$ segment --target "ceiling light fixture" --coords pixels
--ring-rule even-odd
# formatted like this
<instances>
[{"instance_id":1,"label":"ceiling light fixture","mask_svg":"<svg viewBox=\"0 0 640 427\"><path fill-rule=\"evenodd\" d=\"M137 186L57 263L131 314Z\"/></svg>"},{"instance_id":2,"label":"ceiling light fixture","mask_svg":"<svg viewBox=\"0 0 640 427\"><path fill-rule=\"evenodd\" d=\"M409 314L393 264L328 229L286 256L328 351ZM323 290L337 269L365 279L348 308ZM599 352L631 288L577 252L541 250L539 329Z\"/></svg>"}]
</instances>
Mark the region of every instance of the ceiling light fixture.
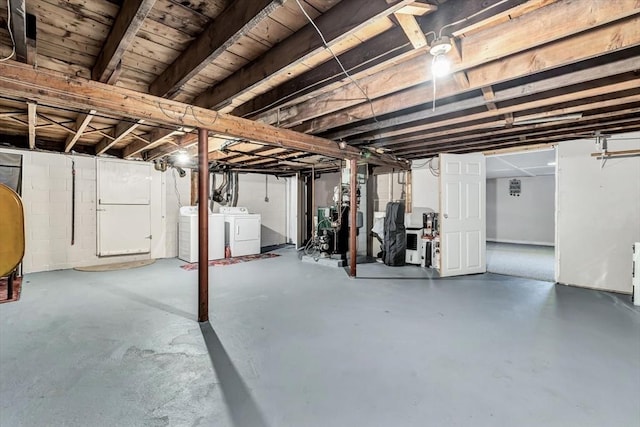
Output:
<instances>
[{"instance_id":1,"label":"ceiling light fixture","mask_svg":"<svg viewBox=\"0 0 640 427\"><path fill-rule=\"evenodd\" d=\"M176 156L175 161L177 164L184 165L188 164L190 162L190 158L189 154L185 151L181 150Z\"/></svg>"},{"instance_id":2,"label":"ceiling light fixture","mask_svg":"<svg viewBox=\"0 0 640 427\"><path fill-rule=\"evenodd\" d=\"M435 39L431 44L429 52L433 56L432 67L432 73L437 77L443 77L449 73L450 63L446 56L446 55L452 48L451 40L448 36L443 36Z\"/></svg>"},{"instance_id":3,"label":"ceiling light fixture","mask_svg":"<svg viewBox=\"0 0 640 427\"><path fill-rule=\"evenodd\" d=\"M433 57L431 69L432 76L433 96L432 104L433 102L432 110L435 111L436 93L436 82L437 78L445 76L449 74L450 64L446 55L452 48L452 42L450 37L446 36L442 36L434 39L430 46L429 52Z\"/></svg>"}]
</instances>

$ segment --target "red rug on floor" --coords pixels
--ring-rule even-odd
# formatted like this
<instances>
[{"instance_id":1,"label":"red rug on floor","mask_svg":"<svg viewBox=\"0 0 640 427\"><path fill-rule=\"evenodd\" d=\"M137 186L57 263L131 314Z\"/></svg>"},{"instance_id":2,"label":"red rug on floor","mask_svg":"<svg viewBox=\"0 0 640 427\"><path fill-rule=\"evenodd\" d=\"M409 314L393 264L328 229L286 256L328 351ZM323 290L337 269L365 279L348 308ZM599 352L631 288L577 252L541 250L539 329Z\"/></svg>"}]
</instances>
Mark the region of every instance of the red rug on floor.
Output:
<instances>
[{"instance_id":1,"label":"red rug on floor","mask_svg":"<svg viewBox=\"0 0 640 427\"><path fill-rule=\"evenodd\" d=\"M14 280L13 285L13 296L9 299L7 299L7 294L8 278L0 278L0 304L3 303L18 301L20 298L22 280L22 276Z\"/></svg>"},{"instance_id":2,"label":"red rug on floor","mask_svg":"<svg viewBox=\"0 0 640 427\"><path fill-rule=\"evenodd\" d=\"M265 253L263 254L259 254L242 256L209 261L208 264L210 266L221 266L247 262L255 260L272 258L280 256L280 255L273 253ZM192 270L196 270L198 267L198 263L189 263L181 266L181 268L191 271Z\"/></svg>"}]
</instances>

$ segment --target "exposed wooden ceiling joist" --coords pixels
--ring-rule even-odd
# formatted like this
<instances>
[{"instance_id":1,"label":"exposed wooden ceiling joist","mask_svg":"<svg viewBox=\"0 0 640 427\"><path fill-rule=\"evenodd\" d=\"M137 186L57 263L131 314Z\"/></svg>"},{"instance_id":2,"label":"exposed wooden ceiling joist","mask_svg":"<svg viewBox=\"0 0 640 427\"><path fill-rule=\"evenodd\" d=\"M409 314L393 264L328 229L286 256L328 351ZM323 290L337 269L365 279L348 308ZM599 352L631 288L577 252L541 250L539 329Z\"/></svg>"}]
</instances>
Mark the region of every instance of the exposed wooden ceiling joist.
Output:
<instances>
[{"instance_id":1,"label":"exposed wooden ceiling joist","mask_svg":"<svg viewBox=\"0 0 640 427\"><path fill-rule=\"evenodd\" d=\"M130 158L142 152L156 147L169 138L182 132L178 131L179 130L158 128L153 130L147 135L144 137L144 141L136 141L126 146L123 151L123 156L125 159Z\"/></svg>"},{"instance_id":2,"label":"exposed wooden ceiling joist","mask_svg":"<svg viewBox=\"0 0 640 427\"><path fill-rule=\"evenodd\" d=\"M605 83L608 78L614 76L632 72L638 67L639 56L633 56L626 59L576 71L522 84L499 90L496 94L492 89L492 101L494 105L509 101L514 101L509 110L500 110L503 114L516 112L527 108L527 104L522 103L518 104L514 100L521 99L525 100L532 95L563 88L569 85L577 85L589 82L597 82L593 85L601 85L598 81ZM328 133L328 137L334 139L353 137L352 139L370 139L383 134L385 129L423 120L430 120L477 107L486 103L486 97L479 96L442 105L434 111L427 106L421 109L398 115L386 120L354 126L347 129ZM497 107L489 110L495 111Z\"/></svg>"},{"instance_id":3,"label":"exposed wooden ceiling joist","mask_svg":"<svg viewBox=\"0 0 640 427\"><path fill-rule=\"evenodd\" d=\"M34 149L36 145L36 136L37 118L37 114L36 109L38 104L33 102L27 102L28 110L28 125L29 147L30 149Z\"/></svg>"},{"instance_id":4,"label":"exposed wooden ceiling joist","mask_svg":"<svg viewBox=\"0 0 640 427\"><path fill-rule=\"evenodd\" d=\"M155 92L175 101L187 101L213 93L227 104L222 111L333 141L346 141L348 156L380 145L393 154L413 158L438 151L462 151L525 144L544 139L576 136L576 126L606 127L607 131L635 129L640 90L633 87L640 61L640 4L632 0L605 2L597 0L491 0L480 2L458 0L410 2L396 9L398 1L374 0L299 0L314 20L329 29L328 40L357 85L346 77L303 15L297 1L289 0L280 7L279 1L216 0L208 3L156 1L145 18L137 19L129 12L143 2L33 0L26 5L39 26L38 71L51 70L88 78L109 47L120 49L107 82L142 93ZM294 149L274 135L258 131L253 124L216 122L215 113L177 106L166 99L148 104L159 117L149 118L139 103L138 117L119 104L110 110L90 106L86 92L71 106L64 91L55 91L56 108L23 90L14 95L0 86L0 121L8 140L29 146L29 129L38 148L95 153L150 159L180 150L193 151L193 129L207 123L226 124L211 132L210 143L214 150L232 141L240 153L213 151L211 159L240 167L263 168L298 167L281 159L299 159L320 165L328 154L304 154L299 145L312 146L306 135ZM431 59L426 44L439 34L453 36L452 50L447 54L454 72L431 85ZM522 121L571 113L572 120L522 125ZM7 32L0 31L0 58L10 55L12 44ZM346 157L335 142L328 142L335 156ZM416 50L401 27L402 23L416 38ZM37 111L30 119L27 102L38 102ZM271 140L268 146L258 144L249 135ZM411 23L402 21L402 13L411 15Z\"/></svg>"},{"instance_id":5,"label":"exposed wooden ceiling joist","mask_svg":"<svg viewBox=\"0 0 640 427\"><path fill-rule=\"evenodd\" d=\"M575 63L606 54L640 45L640 17L635 17L619 23L615 26L605 26L564 39L542 47L513 55L501 60L488 63L468 70L467 74L470 84L468 90L484 87L488 85L507 81ZM355 127L359 121L368 119L372 117L371 107L378 115L382 115L430 102L433 97L433 89L430 83L425 83L373 100L373 105L364 104L343 109L339 114L323 116L293 128L298 131L314 133L348 124ZM466 92L448 84L445 79L438 87L437 97L443 98ZM345 138L367 130L365 124L363 128L352 131L348 129L330 134L334 138ZM565 85L570 85L572 81L565 81ZM619 41L614 44L610 41L614 39ZM410 72L409 66L406 72Z\"/></svg>"},{"instance_id":6,"label":"exposed wooden ceiling joist","mask_svg":"<svg viewBox=\"0 0 640 427\"><path fill-rule=\"evenodd\" d=\"M14 38L15 54L16 59L21 62L27 62L27 52L26 13L25 0L9 0L9 5L10 9L8 12L11 16L11 23L13 38Z\"/></svg>"},{"instance_id":7,"label":"exposed wooden ceiling joist","mask_svg":"<svg viewBox=\"0 0 640 427\"><path fill-rule=\"evenodd\" d=\"M263 111L287 105L287 101L307 95L323 86L345 78L341 68L334 60L330 60L266 92L239 106L232 112L236 115L253 117ZM399 28L394 28L380 35L373 38L338 56L339 60L350 74L356 76L360 73L372 67L395 63L414 55L414 49L408 41L403 30ZM496 13L502 13L512 9L526 2L528 0L492 0L483 2L458 2L450 1L439 6L437 13L427 15L418 19L419 24L424 31L437 30L447 23L460 21L469 16L475 15L486 8L495 6L492 10ZM463 30L468 26L487 19L485 15L471 20L458 28Z\"/></svg>"},{"instance_id":8,"label":"exposed wooden ceiling joist","mask_svg":"<svg viewBox=\"0 0 640 427\"><path fill-rule=\"evenodd\" d=\"M134 120L145 120L179 126L202 127L213 132L240 138L259 141L271 145L340 158L360 158L359 150L349 147L343 150L333 141L284 129L279 129L274 127L210 110L129 90L79 78L62 75L58 73L36 70L13 61L0 63L0 87L7 96L25 98L48 105L77 109L95 109L104 113L130 117ZM405 163L382 160L376 160L383 163L396 163L399 167Z\"/></svg>"},{"instance_id":9,"label":"exposed wooden ceiling joist","mask_svg":"<svg viewBox=\"0 0 640 427\"><path fill-rule=\"evenodd\" d=\"M461 40L461 55L465 60L461 63L453 63L453 71L468 70L469 80L472 88L477 83L472 80L471 75L473 68L490 62L494 59L505 57L529 50L533 47L545 45L543 49L557 51L556 46L548 44L561 39L571 39L573 35L587 34L597 46L601 46L603 41L594 29L616 20L631 16L640 12L640 6L633 0L622 0L615 2L600 3L596 0L588 0L592 3L598 2L596 9L599 13L591 15L583 13L584 2L560 2L575 15L575 19L567 21L565 16L544 8L523 16L519 19L506 22L483 31L476 32ZM289 127L328 114L367 102L362 95L363 88L371 100L421 84L432 79L430 58L424 57L415 58L359 80L358 85L350 83L335 90L283 109L259 115L257 119L272 124L278 121L281 126ZM619 49L623 46L629 46L640 31L638 19L626 21L615 27L608 27L617 43L611 43L611 37L604 39L606 47L597 51L600 53ZM535 60L526 64L527 72L535 71L546 67L545 62ZM510 34L511 43L495 42L492 39L500 39L499 34ZM582 49L592 49L586 43L578 48L568 52L576 56L581 55ZM540 26L542 21L550 27L544 31L534 29ZM503 73L512 73L511 68L500 65ZM372 116L371 105L364 105L369 110L368 117ZM619 37L622 29L628 37ZM487 40L492 40L488 51ZM311 130L298 128L298 130L307 132ZM376 115L381 114L374 108ZM485 82L481 86L485 86L489 83ZM497 80L494 76L490 81Z\"/></svg>"},{"instance_id":10,"label":"exposed wooden ceiling joist","mask_svg":"<svg viewBox=\"0 0 640 427\"><path fill-rule=\"evenodd\" d=\"M65 142L65 146L64 151L69 153L81 136L95 115L96 114L96 110L91 110L87 113L84 113L79 115L76 120L76 129L74 134L70 134L67 138Z\"/></svg>"},{"instance_id":11,"label":"exposed wooden ceiling joist","mask_svg":"<svg viewBox=\"0 0 640 427\"><path fill-rule=\"evenodd\" d=\"M593 97L608 95L610 97L614 97L617 92L621 92L627 90L636 90L640 84L640 79L636 78L630 80L594 88L587 89L544 98L521 103L514 106L509 106L492 111L484 111L472 113L459 114L449 118L444 118L438 121L422 121L394 127L388 128L370 135L371 140L386 140L387 138L398 137L406 138L406 135L410 133L418 133L439 127L454 125L475 120L481 120L497 116L499 117L508 112L523 111L541 108L549 108L559 104L583 100ZM586 108L579 104L571 109L578 112ZM566 114L565 109L557 109L553 111L562 111L554 114Z\"/></svg>"},{"instance_id":12,"label":"exposed wooden ceiling joist","mask_svg":"<svg viewBox=\"0 0 640 427\"><path fill-rule=\"evenodd\" d=\"M113 138L104 138L101 142L96 145L95 152L96 155L104 154L108 150L124 139L128 135L136 129L140 125L144 122L143 118L132 122L122 121L117 124L114 131Z\"/></svg>"},{"instance_id":13,"label":"exposed wooden ceiling joist","mask_svg":"<svg viewBox=\"0 0 640 427\"><path fill-rule=\"evenodd\" d=\"M640 111L637 106L625 110L586 116L580 119L573 120L570 125L554 123L554 122L492 130L488 127L484 127L474 132L464 132L464 127L461 132L451 131L449 135L429 136L423 141L408 149L400 148L399 153L405 150L415 155L429 150L431 151L445 147L447 149L462 145L466 146L479 142L487 143L487 141L497 144L502 142L516 139L538 137L546 135L556 135L560 132L567 130L573 132L581 128L588 132L590 128L605 128L613 124L637 121L638 117L634 118ZM636 97L639 101L640 97Z\"/></svg>"},{"instance_id":14,"label":"exposed wooden ceiling joist","mask_svg":"<svg viewBox=\"0 0 640 427\"><path fill-rule=\"evenodd\" d=\"M92 79L105 83L114 83L117 77L116 69L120 63L123 55L142 25L147 15L152 8L156 0L128 0L123 2L122 6L92 70Z\"/></svg>"},{"instance_id":15,"label":"exposed wooden ceiling joist","mask_svg":"<svg viewBox=\"0 0 640 427\"><path fill-rule=\"evenodd\" d=\"M428 45L427 39L424 33L414 15L402 13L396 13L394 16L410 42L414 49L418 49L424 47Z\"/></svg>"},{"instance_id":16,"label":"exposed wooden ceiling joist","mask_svg":"<svg viewBox=\"0 0 640 427\"><path fill-rule=\"evenodd\" d=\"M255 0L248 2L234 2L215 19L195 41L191 43L171 65L150 84L149 92L154 95L171 97L186 82L225 52L242 37L246 35L256 26L269 16L274 10L282 5L285 0Z\"/></svg>"},{"instance_id":17,"label":"exposed wooden ceiling joist","mask_svg":"<svg viewBox=\"0 0 640 427\"><path fill-rule=\"evenodd\" d=\"M234 98L254 88L274 74L281 72L300 63L325 49L323 42L312 25L308 24L293 35L272 48L269 52L203 93L194 100L194 104L205 107L218 108L227 104ZM412 2L412 0L369 0L367 1L348 1L342 2L335 6L316 20L315 24L323 35L329 46L334 45L349 36L361 29L373 20L379 19L393 13L404 6Z\"/></svg>"}]
</instances>

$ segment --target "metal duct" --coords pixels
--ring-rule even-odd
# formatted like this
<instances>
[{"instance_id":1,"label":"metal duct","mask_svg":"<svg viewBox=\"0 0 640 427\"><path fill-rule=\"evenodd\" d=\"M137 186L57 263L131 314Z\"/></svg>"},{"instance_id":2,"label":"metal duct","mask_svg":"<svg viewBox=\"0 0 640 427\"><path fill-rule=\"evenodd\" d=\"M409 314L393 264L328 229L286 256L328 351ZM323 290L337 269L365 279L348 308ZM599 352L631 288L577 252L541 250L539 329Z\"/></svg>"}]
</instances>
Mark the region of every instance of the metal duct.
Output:
<instances>
[{"instance_id":1,"label":"metal duct","mask_svg":"<svg viewBox=\"0 0 640 427\"><path fill-rule=\"evenodd\" d=\"M237 206L239 186L238 172L229 172L230 176L230 184L229 193L230 197L229 202L229 206L233 206L233 207Z\"/></svg>"},{"instance_id":2,"label":"metal duct","mask_svg":"<svg viewBox=\"0 0 640 427\"><path fill-rule=\"evenodd\" d=\"M211 172L211 180L212 184L211 189L210 206L213 211L214 202L224 206L236 206L238 197L238 173L228 171L223 173L223 182L216 189L215 182L215 173Z\"/></svg>"}]
</instances>

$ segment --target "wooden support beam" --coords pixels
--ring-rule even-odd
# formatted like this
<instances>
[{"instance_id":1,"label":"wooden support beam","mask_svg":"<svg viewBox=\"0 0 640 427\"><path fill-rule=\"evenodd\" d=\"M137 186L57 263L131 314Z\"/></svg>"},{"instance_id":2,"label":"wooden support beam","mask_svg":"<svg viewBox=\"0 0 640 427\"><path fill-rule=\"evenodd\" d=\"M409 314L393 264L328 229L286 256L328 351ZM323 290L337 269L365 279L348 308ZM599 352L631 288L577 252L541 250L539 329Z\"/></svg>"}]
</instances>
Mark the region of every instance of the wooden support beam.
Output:
<instances>
[{"instance_id":1,"label":"wooden support beam","mask_svg":"<svg viewBox=\"0 0 640 427\"><path fill-rule=\"evenodd\" d=\"M25 0L9 0L9 4L10 10L7 12L11 14L11 22L12 32L15 44L15 55L17 60L24 63L27 63L27 29L26 18L27 14L26 11Z\"/></svg>"},{"instance_id":2,"label":"wooden support beam","mask_svg":"<svg viewBox=\"0 0 640 427\"><path fill-rule=\"evenodd\" d=\"M36 61L37 47L37 21L35 16L31 14L27 13L26 18L26 59L25 63L32 65L37 65Z\"/></svg>"},{"instance_id":3,"label":"wooden support beam","mask_svg":"<svg viewBox=\"0 0 640 427\"><path fill-rule=\"evenodd\" d=\"M508 133L518 131L503 128L504 123L500 115L494 115L492 120L477 123L474 119L470 122L463 122L435 128L426 132L421 131L413 133L408 133L393 139L384 142L385 146L400 154L413 151L422 147L426 140L437 142L447 138L454 140L465 140L469 134L472 140L478 133L489 134L495 138L504 132ZM640 102L640 94L621 97L617 97L604 101L600 100L571 107L563 107L547 110L545 114L551 115L568 114L579 112L588 112L592 110L617 109L621 108L633 112L635 107L625 108L628 106ZM530 128L524 126L524 130L542 128L553 125L559 122L535 124ZM517 129L523 129L520 125ZM596 119L600 116L596 115ZM527 118L530 116L522 116Z\"/></svg>"},{"instance_id":4,"label":"wooden support beam","mask_svg":"<svg viewBox=\"0 0 640 427\"><path fill-rule=\"evenodd\" d=\"M182 132L174 129L155 128L149 134L144 136L142 140L135 141L123 148L123 158L128 159L144 151L152 149L165 142L167 139Z\"/></svg>"},{"instance_id":5,"label":"wooden support beam","mask_svg":"<svg viewBox=\"0 0 640 427\"><path fill-rule=\"evenodd\" d=\"M29 149L35 149L36 143L37 112L36 111L37 103L31 102L27 102L28 110L28 125Z\"/></svg>"},{"instance_id":6,"label":"wooden support beam","mask_svg":"<svg viewBox=\"0 0 640 427\"><path fill-rule=\"evenodd\" d=\"M485 87L481 87L481 89L486 105L489 110L496 110L497 108L496 104L494 103L495 97L495 95L491 86L483 86Z\"/></svg>"},{"instance_id":7,"label":"wooden support beam","mask_svg":"<svg viewBox=\"0 0 640 427\"><path fill-rule=\"evenodd\" d=\"M491 83L508 81L534 73L564 66L592 57L640 45L640 17L636 17L612 27L604 27L560 41L536 50L528 51L466 71L470 82L470 89L480 88ZM327 115L293 128L301 132L316 132L351 123L351 129L346 129L328 134L328 138L344 138L367 131L367 127L356 122L371 117L371 105L364 104L342 110L339 115ZM525 95L570 85L628 71L633 71L638 57L630 53L628 61L623 60L604 65L590 71L575 72L566 74L569 78L561 76L533 83L531 86L519 86L522 90L521 95ZM432 101L433 91L430 84L422 84L406 90L373 100L373 107L378 115L388 114L402 108L414 107ZM455 87L445 83L438 86L438 98L447 97L462 93ZM621 37L622 42L613 47L609 41L611 37ZM368 126L368 130L377 129L381 126L374 127ZM581 54L575 54L579 49Z\"/></svg>"},{"instance_id":8,"label":"wooden support beam","mask_svg":"<svg viewBox=\"0 0 640 427\"><path fill-rule=\"evenodd\" d=\"M512 112L509 112L504 115L505 123L505 127L507 128L511 128L513 125L514 121L514 117Z\"/></svg>"},{"instance_id":9,"label":"wooden support beam","mask_svg":"<svg viewBox=\"0 0 640 427\"><path fill-rule=\"evenodd\" d=\"M418 133L426 130L458 124L475 120L480 120L503 115L509 112L525 111L545 107L549 108L555 105L586 99L597 96L614 96L613 94L627 90L633 90L638 88L640 84L640 79L632 79L626 81L578 91L557 96L531 101L509 106L495 111L490 111L468 114L439 121L419 122L390 128L371 136L372 140L396 137L401 137L406 139L408 133ZM577 106L577 109L579 113L581 106ZM390 145L386 141L385 146Z\"/></svg>"},{"instance_id":10,"label":"wooden support beam","mask_svg":"<svg viewBox=\"0 0 640 427\"><path fill-rule=\"evenodd\" d=\"M92 70L92 79L104 83L114 83L116 79L114 74L125 52L141 27L147 15L154 5L155 0L128 0L123 2L121 8L115 21Z\"/></svg>"},{"instance_id":11,"label":"wooden support beam","mask_svg":"<svg viewBox=\"0 0 640 427\"><path fill-rule=\"evenodd\" d=\"M105 138L96 145L95 151L96 155L100 155L104 153L127 136L140 125L144 122L143 118L134 122L126 122L122 121L117 124L114 131L113 139Z\"/></svg>"},{"instance_id":12,"label":"wooden support beam","mask_svg":"<svg viewBox=\"0 0 640 427\"><path fill-rule=\"evenodd\" d=\"M0 111L0 117L11 117L23 115L25 114L25 111L21 110L13 110L9 111Z\"/></svg>"},{"instance_id":13,"label":"wooden support beam","mask_svg":"<svg viewBox=\"0 0 640 427\"><path fill-rule=\"evenodd\" d=\"M353 159L349 159L350 169L350 198L349 227L349 252L350 256L349 265L349 276L355 278L357 275L357 271L356 267L357 263L357 234L356 236L357 228L357 199L356 195L357 191L357 160Z\"/></svg>"},{"instance_id":14,"label":"wooden support beam","mask_svg":"<svg viewBox=\"0 0 640 427\"><path fill-rule=\"evenodd\" d=\"M209 180L208 159L208 130L200 128L198 132L198 222L199 226L198 235L198 322L204 322L208 321L209 278L208 273L209 269L208 264L209 228L208 217L209 219L208 208Z\"/></svg>"},{"instance_id":15,"label":"wooden support beam","mask_svg":"<svg viewBox=\"0 0 640 427\"><path fill-rule=\"evenodd\" d=\"M434 12L438 10L438 6L427 3L424 3L420 1L414 1L414 2L404 7L398 11L398 13L407 14L415 16L423 16L430 13Z\"/></svg>"},{"instance_id":16,"label":"wooden support beam","mask_svg":"<svg viewBox=\"0 0 640 427\"><path fill-rule=\"evenodd\" d=\"M572 130L564 129L554 133L549 133L539 136L526 136L528 135L517 136L507 141L497 142L492 139L482 140L478 140L472 143L460 144L451 144L444 146L437 146L425 148L412 154L411 158L424 158L432 156L442 152L480 152L524 145L541 144L548 144L560 141L565 141L575 139L584 139L586 135L592 134L597 131L616 132L630 132L640 130L640 119L636 119L632 121L630 119L620 126L615 123L601 123L586 127L580 127Z\"/></svg>"},{"instance_id":17,"label":"wooden support beam","mask_svg":"<svg viewBox=\"0 0 640 427\"><path fill-rule=\"evenodd\" d=\"M76 122L76 129L74 134L70 134L67 138L65 142L65 146L64 151L69 153L82 135L92 119L96 115L96 110L90 110L88 113L82 114L77 117Z\"/></svg>"},{"instance_id":18,"label":"wooden support beam","mask_svg":"<svg viewBox=\"0 0 640 427\"><path fill-rule=\"evenodd\" d=\"M305 95L310 96L319 87L342 80L344 75L342 70L335 60L326 62L260 95L241 105L234 110L234 115L253 118L256 114L274 109L286 104L291 99ZM401 28L393 28L369 40L338 56L341 62L355 79L360 73L374 67L395 63L415 54L415 50L407 41L406 36ZM486 20L486 16L477 15L480 11L489 6L496 6L491 9L494 14L507 13L528 0L489 0L482 2L448 2L440 5L437 13L430 14L419 18L419 22L423 30L437 30L447 23L459 21L472 15L477 17L456 28L463 31L467 26Z\"/></svg>"},{"instance_id":19,"label":"wooden support beam","mask_svg":"<svg viewBox=\"0 0 640 427\"><path fill-rule=\"evenodd\" d=\"M427 46L428 44L426 37L416 19L413 15L402 13L395 13L395 17L402 29L414 48L417 49Z\"/></svg>"},{"instance_id":20,"label":"wooden support beam","mask_svg":"<svg viewBox=\"0 0 640 427\"><path fill-rule=\"evenodd\" d=\"M255 0L247 2L232 2L180 55L171 65L150 84L149 91L152 95L171 97L190 79L225 52L241 38L247 34L284 3L284 0Z\"/></svg>"},{"instance_id":21,"label":"wooden support beam","mask_svg":"<svg viewBox=\"0 0 640 427\"><path fill-rule=\"evenodd\" d=\"M352 146L341 150L335 142L321 138L271 126L226 114L162 98L51 71L37 70L14 61L0 62L0 89L8 96L31 99L45 105L79 109L93 109L120 117L125 116L140 122L144 120L170 125L197 128L204 123L214 133L240 139L259 141L265 144L323 155L336 158L360 158L360 151ZM374 156L368 160L373 164L383 163L402 168L407 166L406 162L378 158Z\"/></svg>"},{"instance_id":22,"label":"wooden support beam","mask_svg":"<svg viewBox=\"0 0 640 427\"><path fill-rule=\"evenodd\" d=\"M555 4L540 9L522 17L470 35L461 40L463 62L453 64L453 71L466 70L471 87L487 86L487 82L502 81L496 75L523 75L551 68L550 62L555 62L557 66L576 62L580 59L601 55L635 45L640 37L640 5L631 0L622 0L618 2L607 2L604 13L600 13L602 3L592 6L600 11L596 16L585 15L583 3L563 2L565 9L546 10ZM290 127L312 119L361 104L368 109L363 118L371 118L373 109L362 96L360 88L352 82L338 89L279 110L278 114L272 112L261 114L255 117L266 123L275 123L278 119L281 127ZM415 86L422 85L431 78L426 70L430 70L430 60L422 55L375 74L359 80L359 85L374 100ZM518 42L496 44L489 55L485 55L484 42L489 39L500 38L498 34L506 34ZM494 73L485 75L481 84L472 78L478 76L477 68L482 68L500 57L502 61L494 61L491 67ZM539 26L545 21L554 30L533 32L528 28ZM513 69L505 65L503 61L510 61L516 56L523 62ZM575 12L578 19L567 21L564 17L567 12ZM318 132L318 126L296 129L305 132ZM340 116L352 121L357 116L349 112ZM537 56L532 54L532 47L545 46L536 51ZM337 126L341 125L334 117L328 121ZM404 108L410 107L403 97L401 104ZM379 115L384 113L374 106L373 110ZM621 21L615 25L606 25L617 19ZM431 98L432 94L427 98L421 96L422 103ZM553 61L557 57L564 57L564 61ZM445 96L439 89L438 96ZM591 4L599 0L587 0ZM623 19L635 14L633 18Z\"/></svg>"},{"instance_id":23,"label":"wooden support beam","mask_svg":"<svg viewBox=\"0 0 640 427\"><path fill-rule=\"evenodd\" d=\"M460 145L468 145L480 141L489 141L497 143L515 138L538 136L560 132L575 131L592 126L602 125L613 122L620 123L637 120L636 116L640 112L640 108L634 107L625 110L591 115L569 124L560 125L556 122L506 128L488 127L460 126L459 131L439 131L423 135L421 140L416 140L410 143L397 145L394 151L413 155L418 152L435 147L439 148ZM636 95L633 99L640 102L640 96ZM593 105L595 110L603 103Z\"/></svg>"},{"instance_id":24,"label":"wooden support beam","mask_svg":"<svg viewBox=\"0 0 640 427\"><path fill-rule=\"evenodd\" d=\"M467 75L465 71L459 71L452 74L453 78L457 85L459 91L465 91L469 89L470 88L470 84Z\"/></svg>"},{"instance_id":25,"label":"wooden support beam","mask_svg":"<svg viewBox=\"0 0 640 427\"><path fill-rule=\"evenodd\" d=\"M272 48L267 53L198 96L194 101L195 105L210 108L218 108L229 103L235 98L255 88L273 75L284 72L323 51L325 47L313 25L309 24ZM334 45L360 30L373 21L385 17L413 1L411 0L359 0L340 2L315 20L315 24L320 30L329 46Z\"/></svg>"}]
</instances>

